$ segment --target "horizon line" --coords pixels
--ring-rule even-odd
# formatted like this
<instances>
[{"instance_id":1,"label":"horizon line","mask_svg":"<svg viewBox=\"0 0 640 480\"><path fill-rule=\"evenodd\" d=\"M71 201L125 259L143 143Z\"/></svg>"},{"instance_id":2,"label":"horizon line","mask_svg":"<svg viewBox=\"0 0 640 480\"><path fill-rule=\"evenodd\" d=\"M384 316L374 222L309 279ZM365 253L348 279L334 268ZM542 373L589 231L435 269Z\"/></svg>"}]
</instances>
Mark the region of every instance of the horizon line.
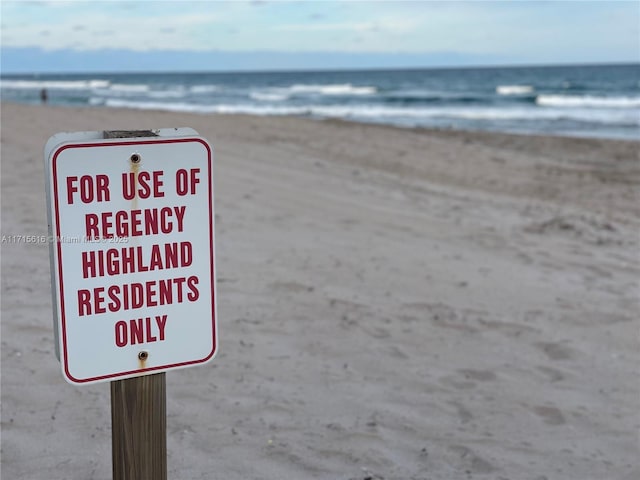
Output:
<instances>
[{"instance_id":1,"label":"horizon line","mask_svg":"<svg viewBox=\"0 0 640 480\"><path fill-rule=\"evenodd\" d=\"M152 74L248 74L283 73L322 73L408 71L441 70L469 70L474 69L531 68L584 67L631 66L640 66L640 62L614 61L610 62L542 63L507 63L503 64L449 65L386 67L322 68L301 69L297 68L277 68L261 70L255 70L250 68L244 69L218 70L157 70L153 69L141 70L120 70L88 71L84 72L72 71L18 71L7 73L2 72L0 63L0 77L34 75L74 75L78 76L95 75L129 75Z\"/></svg>"}]
</instances>

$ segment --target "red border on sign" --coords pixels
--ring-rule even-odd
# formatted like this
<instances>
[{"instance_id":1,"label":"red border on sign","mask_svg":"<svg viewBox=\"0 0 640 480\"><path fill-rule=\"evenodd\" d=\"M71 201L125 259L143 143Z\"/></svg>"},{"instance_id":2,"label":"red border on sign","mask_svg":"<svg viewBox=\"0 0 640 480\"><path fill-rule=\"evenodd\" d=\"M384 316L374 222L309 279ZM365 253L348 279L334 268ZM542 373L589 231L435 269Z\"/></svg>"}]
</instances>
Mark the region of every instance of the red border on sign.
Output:
<instances>
[{"instance_id":1,"label":"red border on sign","mask_svg":"<svg viewBox=\"0 0 640 480\"><path fill-rule=\"evenodd\" d=\"M126 146L156 144L197 142L202 144L207 151L209 182L209 215L210 219L209 228L211 255L210 269L211 279L212 325L212 333L213 349L205 358L197 360L134 370L84 379L78 379L72 376L69 371L67 351L67 339L62 266L62 253L61 242L57 242L58 265L57 263L60 302L62 349L63 353L64 371L68 379L75 383L86 383L139 374L146 374L155 371L188 366L207 362L213 357L217 349L216 315L215 300L215 261L213 193L213 170L211 149L207 142L199 138L174 138L170 139L157 139L153 140L71 144L62 146L56 150L52 158L53 185L56 226L56 238L61 238L58 195L57 160L59 155L65 150L75 148Z\"/></svg>"}]
</instances>

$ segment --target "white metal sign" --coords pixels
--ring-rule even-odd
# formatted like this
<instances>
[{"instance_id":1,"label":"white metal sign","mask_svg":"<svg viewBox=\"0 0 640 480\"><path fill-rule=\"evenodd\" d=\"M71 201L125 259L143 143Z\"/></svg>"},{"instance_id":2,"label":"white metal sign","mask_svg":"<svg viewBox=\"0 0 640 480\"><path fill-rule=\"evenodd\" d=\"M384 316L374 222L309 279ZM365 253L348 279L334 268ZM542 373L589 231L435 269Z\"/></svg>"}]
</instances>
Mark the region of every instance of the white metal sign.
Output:
<instances>
[{"instance_id":1,"label":"white metal sign","mask_svg":"<svg viewBox=\"0 0 640 480\"><path fill-rule=\"evenodd\" d=\"M51 263L57 353L65 379L74 385L121 379L201 364L212 359L217 349L215 294L213 182L213 155L210 145L191 129L160 129L155 137L103 139L103 132L82 132L54 135L45 146Z\"/></svg>"}]
</instances>

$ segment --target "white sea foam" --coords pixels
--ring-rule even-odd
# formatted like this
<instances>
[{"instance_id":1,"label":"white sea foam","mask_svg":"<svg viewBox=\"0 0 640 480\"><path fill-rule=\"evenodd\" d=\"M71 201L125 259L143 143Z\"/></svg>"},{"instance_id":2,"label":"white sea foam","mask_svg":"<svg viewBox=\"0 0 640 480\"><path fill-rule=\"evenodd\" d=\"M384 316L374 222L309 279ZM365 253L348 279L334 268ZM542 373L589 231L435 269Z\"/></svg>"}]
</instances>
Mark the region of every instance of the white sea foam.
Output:
<instances>
[{"instance_id":1,"label":"white sea foam","mask_svg":"<svg viewBox=\"0 0 640 480\"><path fill-rule=\"evenodd\" d=\"M89 80L88 82L89 88L93 89L100 88L107 88L112 83L108 80L103 80L98 79L94 80Z\"/></svg>"},{"instance_id":2,"label":"white sea foam","mask_svg":"<svg viewBox=\"0 0 640 480\"><path fill-rule=\"evenodd\" d=\"M640 118L635 111L615 109L603 110L584 108L569 109L555 108L540 109L533 107L511 108L487 107L463 107L449 108L411 107L407 108L375 105L316 105L282 106L251 104L212 104L208 105L177 102L155 102L129 101L121 99L107 99L104 104L110 107L175 111L198 113L245 114L266 116L273 115L299 115L372 121L399 121L410 119L419 124L421 120L435 119L448 120L497 121L554 121L567 120L590 123L626 126L640 126Z\"/></svg>"},{"instance_id":3,"label":"white sea foam","mask_svg":"<svg viewBox=\"0 0 640 480\"><path fill-rule=\"evenodd\" d=\"M536 103L541 106L568 107L612 108L635 108L640 107L640 97L609 97L566 95L539 95L536 99Z\"/></svg>"},{"instance_id":4,"label":"white sea foam","mask_svg":"<svg viewBox=\"0 0 640 480\"><path fill-rule=\"evenodd\" d=\"M477 108L453 108L437 110L433 109L429 115L446 118L476 120L499 121L560 121L567 120L579 122L609 125L636 126L640 125L640 116L633 111L621 110L602 110L586 108L567 109L555 108L538 109L534 108L510 108L481 107Z\"/></svg>"},{"instance_id":5,"label":"white sea foam","mask_svg":"<svg viewBox=\"0 0 640 480\"><path fill-rule=\"evenodd\" d=\"M174 89L160 90L151 90L146 93L147 96L151 98L161 99L166 98L173 98L171 99L180 98L184 98L186 92L184 88L172 88Z\"/></svg>"},{"instance_id":6,"label":"white sea foam","mask_svg":"<svg viewBox=\"0 0 640 480\"><path fill-rule=\"evenodd\" d=\"M242 114L265 115L298 115L308 113L304 108L296 107L284 107L262 106L250 104L235 105L227 104L217 104L213 105L199 104L194 104L179 102L160 102L130 101L118 99L107 99L105 105L109 107L138 109L149 110L160 110L180 112L203 113Z\"/></svg>"},{"instance_id":7,"label":"white sea foam","mask_svg":"<svg viewBox=\"0 0 640 480\"><path fill-rule=\"evenodd\" d=\"M573 109L550 108L546 109L537 109L533 107L511 108L489 107L417 107L403 108L383 106L324 106L310 108L311 113L319 116L390 121L413 118L418 124L423 119L440 119L482 121L556 121L567 120L579 122L611 125L632 126L640 126L640 116L635 111L625 110L602 110L585 108Z\"/></svg>"},{"instance_id":8,"label":"white sea foam","mask_svg":"<svg viewBox=\"0 0 640 480\"><path fill-rule=\"evenodd\" d=\"M179 86L162 90L152 90L148 85L142 84L114 84L107 88L100 88L91 90L93 94L105 97L134 97L134 96L151 98L156 99L168 99L183 98L186 94L185 87Z\"/></svg>"},{"instance_id":9,"label":"white sea foam","mask_svg":"<svg viewBox=\"0 0 640 480\"><path fill-rule=\"evenodd\" d=\"M529 85L501 85L496 87L496 92L500 95L520 95L527 94L533 92L534 87Z\"/></svg>"},{"instance_id":10,"label":"white sea foam","mask_svg":"<svg viewBox=\"0 0 640 480\"><path fill-rule=\"evenodd\" d=\"M255 100L262 101L283 101L288 99L289 95L286 93L275 91L258 91L254 92L250 92L249 97Z\"/></svg>"},{"instance_id":11,"label":"white sea foam","mask_svg":"<svg viewBox=\"0 0 640 480\"><path fill-rule=\"evenodd\" d=\"M0 88L23 90L44 89L59 90L90 90L102 88L108 88L111 83L107 80L98 79L88 80L75 80L69 81L47 80L40 81L38 80L12 80L2 79L0 82Z\"/></svg>"},{"instance_id":12,"label":"white sea foam","mask_svg":"<svg viewBox=\"0 0 640 480\"><path fill-rule=\"evenodd\" d=\"M117 92L137 93L148 92L150 89L149 85L143 84L116 84L118 83L110 85L110 90Z\"/></svg>"},{"instance_id":13,"label":"white sea foam","mask_svg":"<svg viewBox=\"0 0 640 480\"><path fill-rule=\"evenodd\" d=\"M371 95L377 92L376 86L355 86L348 83L346 84L295 84L289 87L288 90L293 93L301 93L327 95Z\"/></svg>"},{"instance_id":14,"label":"white sea foam","mask_svg":"<svg viewBox=\"0 0 640 480\"><path fill-rule=\"evenodd\" d=\"M216 85L194 85L189 88L189 91L192 93L198 94L205 93L210 93L219 90L220 87Z\"/></svg>"}]
</instances>

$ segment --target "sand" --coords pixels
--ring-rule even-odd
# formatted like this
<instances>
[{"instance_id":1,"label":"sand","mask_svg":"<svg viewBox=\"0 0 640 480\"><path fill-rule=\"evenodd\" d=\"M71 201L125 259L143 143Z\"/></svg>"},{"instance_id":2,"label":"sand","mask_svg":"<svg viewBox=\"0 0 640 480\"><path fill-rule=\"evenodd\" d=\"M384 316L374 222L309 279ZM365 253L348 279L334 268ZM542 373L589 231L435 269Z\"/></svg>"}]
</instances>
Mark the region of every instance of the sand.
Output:
<instances>
[{"instance_id":1,"label":"sand","mask_svg":"<svg viewBox=\"0 0 640 480\"><path fill-rule=\"evenodd\" d=\"M402 129L306 119L211 116L109 109L77 109L3 104L2 109L2 235L46 235L42 147L51 134L64 131L191 126L211 141L216 151L217 252L220 353L211 365L167 373L169 479L212 479L626 479L640 478L638 447L640 386L638 375L640 184L639 144L631 142ZM2 479L107 479L111 477L111 437L109 384L75 387L64 382L54 355L48 251L46 245L4 242L2 250Z\"/></svg>"}]
</instances>

